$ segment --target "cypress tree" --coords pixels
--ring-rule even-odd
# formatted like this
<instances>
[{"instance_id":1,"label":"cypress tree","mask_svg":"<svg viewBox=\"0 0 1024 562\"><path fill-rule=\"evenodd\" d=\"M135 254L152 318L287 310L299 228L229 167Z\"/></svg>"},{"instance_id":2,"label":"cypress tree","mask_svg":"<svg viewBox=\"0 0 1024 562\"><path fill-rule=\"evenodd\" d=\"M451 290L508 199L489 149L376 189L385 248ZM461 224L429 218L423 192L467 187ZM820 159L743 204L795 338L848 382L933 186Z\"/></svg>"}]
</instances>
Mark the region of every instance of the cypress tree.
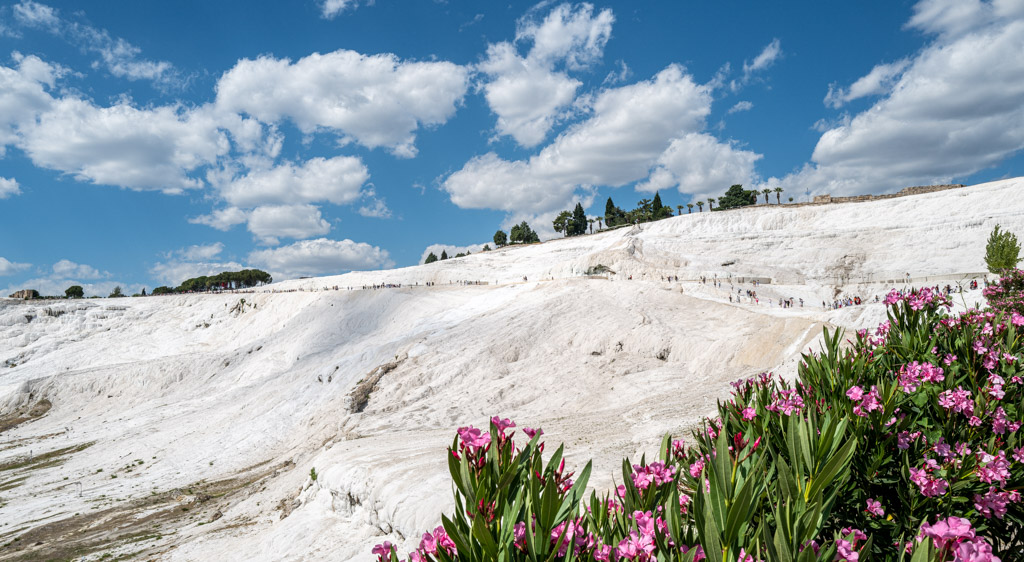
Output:
<instances>
[{"instance_id":1,"label":"cypress tree","mask_svg":"<svg viewBox=\"0 0 1024 562\"><path fill-rule=\"evenodd\" d=\"M577 203L573 213L571 224L571 235L582 235L586 233L587 221L586 215L581 203Z\"/></svg>"},{"instance_id":2,"label":"cypress tree","mask_svg":"<svg viewBox=\"0 0 1024 562\"><path fill-rule=\"evenodd\" d=\"M448 259L448 256L445 250L443 250L441 255L440 260L444 260Z\"/></svg>"}]
</instances>

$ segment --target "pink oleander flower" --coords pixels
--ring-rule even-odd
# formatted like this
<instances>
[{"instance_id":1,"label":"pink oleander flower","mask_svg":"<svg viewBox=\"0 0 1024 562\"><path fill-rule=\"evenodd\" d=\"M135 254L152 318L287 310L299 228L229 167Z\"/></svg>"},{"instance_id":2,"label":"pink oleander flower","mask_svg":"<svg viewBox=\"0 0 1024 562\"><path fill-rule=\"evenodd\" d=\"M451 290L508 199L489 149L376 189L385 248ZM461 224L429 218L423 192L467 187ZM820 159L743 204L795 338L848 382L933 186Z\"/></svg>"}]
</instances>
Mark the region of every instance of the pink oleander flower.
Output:
<instances>
[{"instance_id":1,"label":"pink oleander flower","mask_svg":"<svg viewBox=\"0 0 1024 562\"><path fill-rule=\"evenodd\" d=\"M695 550L697 552L694 556L694 562L699 562L706 559L706 556L701 546L698 545L691 547L684 545L680 546L680 552L685 554L691 550Z\"/></svg>"},{"instance_id":2,"label":"pink oleander flower","mask_svg":"<svg viewBox=\"0 0 1024 562\"><path fill-rule=\"evenodd\" d=\"M977 494L974 495L974 502L975 508L980 514L989 519L993 516L1002 520L1007 511L1007 504L1020 502L1020 492L1015 490L1011 492L999 491L993 486L989 490L984 496Z\"/></svg>"},{"instance_id":3,"label":"pink oleander flower","mask_svg":"<svg viewBox=\"0 0 1024 562\"><path fill-rule=\"evenodd\" d=\"M526 547L526 523L521 521L516 523L513 529L514 544L523 551Z\"/></svg>"},{"instance_id":4,"label":"pink oleander flower","mask_svg":"<svg viewBox=\"0 0 1024 562\"><path fill-rule=\"evenodd\" d=\"M863 397L864 393L862 388L860 386L854 385L846 392L846 396L852 401L860 401Z\"/></svg>"},{"instance_id":5,"label":"pink oleander flower","mask_svg":"<svg viewBox=\"0 0 1024 562\"><path fill-rule=\"evenodd\" d=\"M460 427L457 432L461 439L464 446L472 448L484 447L490 443L491 438L489 433L483 432L479 429L470 426L468 427Z\"/></svg>"},{"instance_id":6,"label":"pink oleander flower","mask_svg":"<svg viewBox=\"0 0 1024 562\"><path fill-rule=\"evenodd\" d=\"M948 486L948 482L944 479L930 476L925 469L910 468L912 482L917 485L921 494L927 497L941 496L946 494Z\"/></svg>"},{"instance_id":7,"label":"pink oleander flower","mask_svg":"<svg viewBox=\"0 0 1024 562\"><path fill-rule=\"evenodd\" d=\"M703 459L697 459L690 465L689 472L690 475L695 478L699 476L703 469L705 464Z\"/></svg>"},{"instance_id":8,"label":"pink oleander flower","mask_svg":"<svg viewBox=\"0 0 1024 562\"><path fill-rule=\"evenodd\" d=\"M745 551L742 547L739 553L737 562L756 562L753 556L745 552Z\"/></svg>"},{"instance_id":9,"label":"pink oleander flower","mask_svg":"<svg viewBox=\"0 0 1024 562\"><path fill-rule=\"evenodd\" d=\"M535 429L526 427L521 431L529 437L527 438L533 439L537 435L543 435L543 430L539 428Z\"/></svg>"},{"instance_id":10,"label":"pink oleander flower","mask_svg":"<svg viewBox=\"0 0 1024 562\"><path fill-rule=\"evenodd\" d=\"M754 408L748 406L742 410L741 415L742 413L742 419L746 421L750 421L754 420L756 416L756 412Z\"/></svg>"},{"instance_id":11,"label":"pink oleander flower","mask_svg":"<svg viewBox=\"0 0 1024 562\"><path fill-rule=\"evenodd\" d=\"M507 418L501 419L497 416L493 416L490 423L497 427L499 433L504 433L507 429L516 427L516 423Z\"/></svg>"},{"instance_id":12,"label":"pink oleander flower","mask_svg":"<svg viewBox=\"0 0 1024 562\"><path fill-rule=\"evenodd\" d=\"M994 455L982 454L980 461L986 464L978 468L978 477L982 482L991 483L998 481L1000 485L1005 486L1006 481L1010 476L1009 469L1010 463L1006 457L1005 451L1001 450Z\"/></svg>"},{"instance_id":13,"label":"pink oleander flower","mask_svg":"<svg viewBox=\"0 0 1024 562\"><path fill-rule=\"evenodd\" d=\"M804 406L803 398L798 394L796 389L791 389L782 391L773 394L773 403L765 408L769 410L789 416L800 412Z\"/></svg>"},{"instance_id":14,"label":"pink oleander flower","mask_svg":"<svg viewBox=\"0 0 1024 562\"><path fill-rule=\"evenodd\" d=\"M881 517L885 515L884 509L881 506L881 502L869 497L867 500L867 506L865 510L867 512L873 516L877 517Z\"/></svg>"},{"instance_id":15,"label":"pink oleander flower","mask_svg":"<svg viewBox=\"0 0 1024 562\"><path fill-rule=\"evenodd\" d=\"M391 554L393 547L392 543L385 540L383 544L378 544L374 546L371 552L380 558L385 559L390 559Z\"/></svg>"},{"instance_id":16,"label":"pink oleander flower","mask_svg":"<svg viewBox=\"0 0 1024 562\"><path fill-rule=\"evenodd\" d=\"M1012 457L1016 462L1024 463L1024 447L1014 449Z\"/></svg>"},{"instance_id":17,"label":"pink oleander flower","mask_svg":"<svg viewBox=\"0 0 1024 562\"><path fill-rule=\"evenodd\" d=\"M593 555L594 559L600 562L609 562L609 558L612 551L612 547L607 545L601 545L593 551Z\"/></svg>"},{"instance_id":18,"label":"pink oleander flower","mask_svg":"<svg viewBox=\"0 0 1024 562\"><path fill-rule=\"evenodd\" d=\"M850 527L846 527L841 530L841 535L845 537L853 534L853 539L855 543L861 541L867 540L867 535L862 531L858 529Z\"/></svg>"},{"instance_id":19,"label":"pink oleander flower","mask_svg":"<svg viewBox=\"0 0 1024 562\"><path fill-rule=\"evenodd\" d=\"M859 559L859 554L852 543L844 539L837 539L836 541L837 551L835 561L851 562L857 562Z\"/></svg>"}]
</instances>

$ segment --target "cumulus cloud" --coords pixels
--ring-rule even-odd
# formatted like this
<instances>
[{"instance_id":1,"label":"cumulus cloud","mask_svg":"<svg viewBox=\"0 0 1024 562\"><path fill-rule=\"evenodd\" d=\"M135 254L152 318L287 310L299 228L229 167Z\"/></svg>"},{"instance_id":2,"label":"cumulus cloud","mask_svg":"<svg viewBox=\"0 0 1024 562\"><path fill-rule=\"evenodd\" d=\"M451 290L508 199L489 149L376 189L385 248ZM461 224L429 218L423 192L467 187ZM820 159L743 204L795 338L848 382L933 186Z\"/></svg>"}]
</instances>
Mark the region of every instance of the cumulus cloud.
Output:
<instances>
[{"instance_id":1,"label":"cumulus cloud","mask_svg":"<svg viewBox=\"0 0 1024 562\"><path fill-rule=\"evenodd\" d=\"M255 170L222 186L220 190L222 196L229 204L239 207L250 207L266 204L286 204L311 203L325 201L340 205L352 202L360 197L362 187L369 177L369 171L358 157L339 156L329 159L318 157L299 164L287 162L268 169Z\"/></svg>"},{"instance_id":2,"label":"cumulus cloud","mask_svg":"<svg viewBox=\"0 0 1024 562\"><path fill-rule=\"evenodd\" d=\"M700 148L715 140L708 136L690 136L703 129L711 104L710 87L696 84L679 66L671 65L652 79L600 92L593 100L591 117L570 127L536 155L527 160L509 161L490 153L474 158L443 181L442 186L455 204L463 208L488 208L508 211L516 216L542 215L565 208L576 197L590 195L592 187L600 185L619 186L646 178L673 141L678 141L676 150L684 152L688 143L698 142ZM736 158L740 161L731 167L742 169L753 156L724 144L719 150L719 158Z\"/></svg>"},{"instance_id":3,"label":"cumulus cloud","mask_svg":"<svg viewBox=\"0 0 1024 562\"><path fill-rule=\"evenodd\" d=\"M847 89L841 88L834 84L830 84L824 102L828 107L838 108L852 100L868 96L881 94L889 91L895 81L907 67L910 61L905 59L891 63L877 65L866 75L858 79Z\"/></svg>"},{"instance_id":4,"label":"cumulus cloud","mask_svg":"<svg viewBox=\"0 0 1024 562\"><path fill-rule=\"evenodd\" d=\"M123 294L128 295L140 293L144 285L137 283L127 283L117 280L91 281L84 281L74 278L64 278L57 276L44 276L9 284L7 288L0 291L0 295L6 296L16 291L34 289L44 296L64 296L66 289L73 285L83 286L84 296L94 296L107 297L115 287L120 287Z\"/></svg>"},{"instance_id":5,"label":"cumulus cloud","mask_svg":"<svg viewBox=\"0 0 1024 562\"><path fill-rule=\"evenodd\" d=\"M66 97L52 102L51 108L39 115L38 122L22 131L20 144L36 166L53 169L74 175L79 180L140 190L157 190L172 194L203 186L201 180L188 176L187 172L216 161L217 157L228 152L230 145L224 133L219 130L216 117L206 110L171 106L140 109L123 100L110 107L100 107L82 99Z\"/></svg>"},{"instance_id":6,"label":"cumulus cloud","mask_svg":"<svg viewBox=\"0 0 1024 562\"><path fill-rule=\"evenodd\" d=\"M215 210L211 214L190 218L189 222L193 224L201 224L209 226L218 230L225 231L229 230L232 226L246 222L249 216L249 213L235 207L229 207Z\"/></svg>"},{"instance_id":7,"label":"cumulus cloud","mask_svg":"<svg viewBox=\"0 0 1024 562\"><path fill-rule=\"evenodd\" d=\"M268 56L241 60L218 80L216 105L222 111L246 113L268 124L289 119L306 134L327 130L337 135L341 143L356 142L369 148L386 147L399 157L415 156L415 131L421 127L442 124L453 115L468 89L468 69L449 62L422 62L402 61L392 54L365 55L352 51L340 50L325 54L314 53L295 62Z\"/></svg>"},{"instance_id":8,"label":"cumulus cloud","mask_svg":"<svg viewBox=\"0 0 1024 562\"><path fill-rule=\"evenodd\" d=\"M947 17L958 3L929 1L919 3L909 25L937 35L936 39L912 58L881 100L868 109L822 133L812 155L812 162L784 179L798 191L827 192L840 195L893 190L909 185L949 181L995 165L1024 148L1024 57L1019 56L1024 50L1024 11L1002 1L963 3L974 7L975 12Z\"/></svg>"},{"instance_id":9,"label":"cumulus cloud","mask_svg":"<svg viewBox=\"0 0 1024 562\"><path fill-rule=\"evenodd\" d=\"M486 58L477 67L490 78L482 87L490 109L498 116L496 128L498 134L510 136L523 147L532 147L543 141L559 114L574 100L576 91L582 84L562 70L555 70L560 66L570 70L580 70L600 59L610 35L614 17L610 9L605 9L595 14L592 4L584 3L574 7L567 4L558 5L543 20L532 19L532 12L518 22L516 43L529 42L533 45L524 58L513 43L505 42L489 45Z\"/></svg>"},{"instance_id":10,"label":"cumulus cloud","mask_svg":"<svg viewBox=\"0 0 1024 562\"><path fill-rule=\"evenodd\" d=\"M0 66L0 158L4 155L6 146L17 142L20 129L33 126L38 115L51 107L54 101L48 91L54 88L56 79L64 73L59 66L47 63L35 56L24 56L16 52L12 57L16 64L16 68Z\"/></svg>"},{"instance_id":11,"label":"cumulus cloud","mask_svg":"<svg viewBox=\"0 0 1024 562\"><path fill-rule=\"evenodd\" d=\"M0 257L0 276L8 276L27 269L31 267L31 264L27 263L22 263L12 262L5 258Z\"/></svg>"},{"instance_id":12,"label":"cumulus cloud","mask_svg":"<svg viewBox=\"0 0 1024 562\"><path fill-rule=\"evenodd\" d=\"M361 216L375 218L391 218L392 214L391 210L388 208L384 199L378 197L373 189L368 189L364 194L364 199L365 203L359 207L358 212Z\"/></svg>"},{"instance_id":13,"label":"cumulus cloud","mask_svg":"<svg viewBox=\"0 0 1024 562\"><path fill-rule=\"evenodd\" d=\"M275 280L289 279L307 275L316 276L339 274L354 270L363 270L393 267L394 263L386 250L364 243L358 243L348 239L342 240L332 240L324 238L304 240L283 247L255 251L249 254L248 261L270 272Z\"/></svg>"},{"instance_id":14,"label":"cumulus cloud","mask_svg":"<svg viewBox=\"0 0 1024 562\"><path fill-rule=\"evenodd\" d=\"M12 178L6 178L0 177L0 199L4 199L14 195L17 195L21 193L18 182Z\"/></svg>"},{"instance_id":15,"label":"cumulus cloud","mask_svg":"<svg viewBox=\"0 0 1024 562\"><path fill-rule=\"evenodd\" d=\"M211 260L222 252L224 247L223 243L219 242L205 245L193 245L176 251L174 254L184 260L191 261L198 261Z\"/></svg>"},{"instance_id":16,"label":"cumulus cloud","mask_svg":"<svg viewBox=\"0 0 1024 562\"><path fill-rule=\"evenodd\" d=\"M635 186L638 191L653 193L658 190L676 186L680 192L702 195L712 192L720 192L724 186L739 184L749 185L756 180L755 164L762 156L750 151L741 150L729 143L722 143L712 136L705 133L691 133L672 141L670 146L658 159L657 166L646 181Z\"/></svg>"},{"instance_id":17,"label":"cumulus cloud","mask_svg":"<svg viewBox=\"0 0 1024 562\"><path fill-rule=\"evenodd\" d=\"M55 276L62 278L89 279L95 279L110 277L110 272L101 271L91 266L84 264L79 264L66 259L62 259L52 265L52 271Z\"/></svg>"},{"instance_id":18,"label":"cumulus cloud","mask_svg":"<svg viewBox=\"0 0 1024 562\"><path fill-rule=\"evenodd\" d=\"M248 217L248 229L257 239L266 244L275 245L279 243L279 238L303 239L323 235L329 232L331 228L329 223L322 217L321 212L315 205L268 205L255 208Z\"/></svg>"},{"instance_id":19,"label":"cumulus cloud","mask_svg":"<svg viewBox=\"0 0 1024 562\"><path fill-rule=\"evenodd\" d=\"M59 11L49 6L29 0L24 0L13 7L13 13L16 21L24 26L45 30L61 38L84 51L98 56L99 60L94 63L94 67L105 67L112 75L131 80L149 80L161 86L182 86L183 82L171 63L164 61L153 61L139 57L142 50L121 38L112 37L108 31L69 19L61 17Z\"/></svg>"},{"instance_id":20,"label":"cumulus cloud","mask_svg":"<svg viewBox=\"0 0 1024 562\"><path fill-rule=\"evenodd\" d=\"M149 271L151 275L159 284L174 287L191 278L214 275L226 271L236 271L249 268L235 261L225 261L216 259L224 249L223 243L219 242L208 244L194 245L168 252L164 254L165 261L161 261L154 264Z\"/></svg>"}]
</instances>

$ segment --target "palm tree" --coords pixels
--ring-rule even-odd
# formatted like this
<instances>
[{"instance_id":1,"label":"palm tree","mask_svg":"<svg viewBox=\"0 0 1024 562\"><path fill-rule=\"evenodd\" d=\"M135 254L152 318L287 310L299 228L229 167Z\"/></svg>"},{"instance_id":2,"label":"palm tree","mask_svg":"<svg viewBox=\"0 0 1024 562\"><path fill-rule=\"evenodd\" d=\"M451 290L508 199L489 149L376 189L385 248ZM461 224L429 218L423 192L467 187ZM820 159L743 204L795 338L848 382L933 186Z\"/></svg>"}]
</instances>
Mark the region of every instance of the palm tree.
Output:
<instances>
[{"instance_id":1,"label":"palm tree","mask_svg":"<svg viewBox=\"0 0 1024 562\"><path fill-rule=\"evenodd\" d=\"M702 212L702 208L704 204L704 201L697 201L696 204L699 209L699 212Z\"/></svg>"},{"instance_id":2,"label":"palm tree","mask_svg":"<svg viewBox=\"0 0 1024 562\"><path fill-rule=\"evenodd\" d=\"M593 234L593 224L595 221L595 219L588 219L590 234Z\"/></svg>"},{"instance_id":3,"label":"palm tree","mask_svg":"<svg viewBox=\"0 0 1024 562\"><path fill-rule=\"evenodd\" d=\"M602 228L602 220L604 220L600 217L599 217L595 220L597 220L599 227L599 232Z\"/></svg>"},{"instance_id":4,"label":"palm tree","mask_svg":"<svg viewBox=\"0 0 1024 562\"><path fill-rule=\"evenodd\" d=\"M682 213L682 209L685 207L682 205L677 205L678 213L678 214L680 217Z\"/></svg>"},{"instance_id":5,"label":"palm tree","mask_svg":"<svg viewBox=\"0 0 1024 562\"><path fill-rule=\"evenodd\" d=\"M713 210L713 206L716 201L716 198L710 198L709 196L708 200L709 206L709 211L712 210Z\"/></svg>"},{"instance_id":6,"label":"palm tree","mask_svg":"<svg viewBox=\"0 0 1024 562\"><path fill-rule=\"evenodd\" d=\"M773 191L774 191L777 197L777 203L781 205L780 197L781 199L781 194L784 190L783 188L779 187L775 187Z\"/></svg>"},{"instance_id":7,"label":"palm tree","mask_svg":"<svg viewBox=\"0 0 1024 562\"><path fill-rule=\"evenodd\" d=\"M771 190L767 188L766 188L762 190L762 192L764 195L766 204L768 204L768 196L771 192Z\"/></svg>"},{"instance_id":8,"label":"palm tree","mask_svg":"<svg viewBox=\"0 0 1024 562\"><path fill-rule=\"evenodd\" d=\"M690 214L692 213L692 209L694 206L694 204L690 203L689 203L686 205L688 209L688 214Z\"/></svg>"}]
</instances>

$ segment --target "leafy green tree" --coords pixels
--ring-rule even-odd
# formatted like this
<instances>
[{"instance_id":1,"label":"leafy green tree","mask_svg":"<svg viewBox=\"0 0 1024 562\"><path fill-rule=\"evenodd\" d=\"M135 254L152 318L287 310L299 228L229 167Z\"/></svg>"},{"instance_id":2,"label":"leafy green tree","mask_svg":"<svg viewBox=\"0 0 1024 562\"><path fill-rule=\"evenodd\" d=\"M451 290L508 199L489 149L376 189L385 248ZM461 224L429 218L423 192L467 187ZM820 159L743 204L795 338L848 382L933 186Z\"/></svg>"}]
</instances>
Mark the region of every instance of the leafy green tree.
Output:
<instances>
[{"instance_id":1,"label":"leafy green tree","mask_svg":"<svg viewBox=\"0 0 1024 562\"><path fill-rule=\"evenodd\" d=\"M510 232L510 242L514 244L517 243L531 243L540 242L539 237L531 228L525 220L521 223L513 226Z\"/></svg>"},{"instance_id":2,"label":"leafy green tree","mask_svg":"<svg viewBox=\"0 0 1024 562\"><path fill-rule=\"evenodd\" d=\"M174 293L174 289L166 286L160 286L155 288L154 288L151 294L153 295L157 295L170 294Z\"/></svg>"},{"instance_id":3,"label":"leafy green tree","mask_svg":"<svg viewBox=\"0 0 1024 562\"><path fill-rule=\"evenodd\" d=\"M425 259L424 264L429 264L438 261L438 259L437 255L432 252L431 251Z\"/></svg>"},{"instance_id":4,"label":"leafy green tree","mask_svg":"<svg viewBox=\"0 0 1024 562\"><path fill-rule=\"evenodd\" d=\"M483 252L491 251L491 247L487 244L485 244L482 249Z\"/></svg>"},{"instance_id":5,"label":"leafy green tree","mask_svg":"<svg viewBox=\"0 0 1024 562\"><path fill-rule=\"evenodd\" d=\"M498 229L493 237L493 241L497 247L505 246L508 242L508 237L504 231Z\"/></svg>"},{"instance_id":6,"label":"leafy green tree","mask_svg":"<svg viewBox=\"0 0 1024 562\"><path fill-rule=\"evenodd\" d=\"M1000 274L1015 268L1019 261L1020 245L1015 235L1008 231L1001 231L1000 226L996 225L987 242L985 260L988 270L992 273Z\"/></svg>"},{"instance_id":7,"label":"leafy green tree","mask_svg":"<svg viewBox=\"0 0 1024 562\"><path fill-rule=\"evenodd\" d=\"M553 226L555 231L564 235L569 236L569 224L573 214L566 210L559 213L559 215L553 220Z\"/></svg>"},{"instance_id":8,"label":"leafy green tree","mask_svg":"<svg viewBox=\"0 0 1024 562\"><path fill-rule=\"evenodd\" d=\"M115 287L111 293L109 294L108 298L118 298L125 297L120 286L115 286Z\"/></svg>"},{"instance_id":9,"label":"leafy green tree","mask_svg":"<svg viewBox=\"0 0 1024 562\"><path fill-rule=\"evenodd\" d=\"M443 250L441 255L439 259L442 260L447 260L448 258L448 254L447 256L446 250Z\"/></svg>"},{"instance_id":10,"label":"leafy green tree","mask_svg":"<svg viewBox=\"0 0 1024 562\"><path fill-rule=\"evenodd\" d=\"M66 289L65 293L67 298L84 298L84 291L82 287L78 285L73 285Z\"/></svg>"},{"instance_id":11,"label":"leafy green tree","mask_svg":"<svg viewBox=\"0 0 1024 562\"><path fill-rule=\"evenodd\" d=\"M586 232L587 220L586 215L581 203L578 203L574 209L569 227L570 235L576 236L585 234Z\"/></svg>"},{"instance_id":12,"label":"leafy green tree","mask_svg":"<svg viewBox=\"0 0 1024 562\"><path fill-rule=\"evenodd\" d=\"M719 210L741 207L751 205L756 203L757 195L758 192L753 190L744 190L741 184L737 184L730 187L724 195L718 199Z\"/></svg>"}]
</instances>

